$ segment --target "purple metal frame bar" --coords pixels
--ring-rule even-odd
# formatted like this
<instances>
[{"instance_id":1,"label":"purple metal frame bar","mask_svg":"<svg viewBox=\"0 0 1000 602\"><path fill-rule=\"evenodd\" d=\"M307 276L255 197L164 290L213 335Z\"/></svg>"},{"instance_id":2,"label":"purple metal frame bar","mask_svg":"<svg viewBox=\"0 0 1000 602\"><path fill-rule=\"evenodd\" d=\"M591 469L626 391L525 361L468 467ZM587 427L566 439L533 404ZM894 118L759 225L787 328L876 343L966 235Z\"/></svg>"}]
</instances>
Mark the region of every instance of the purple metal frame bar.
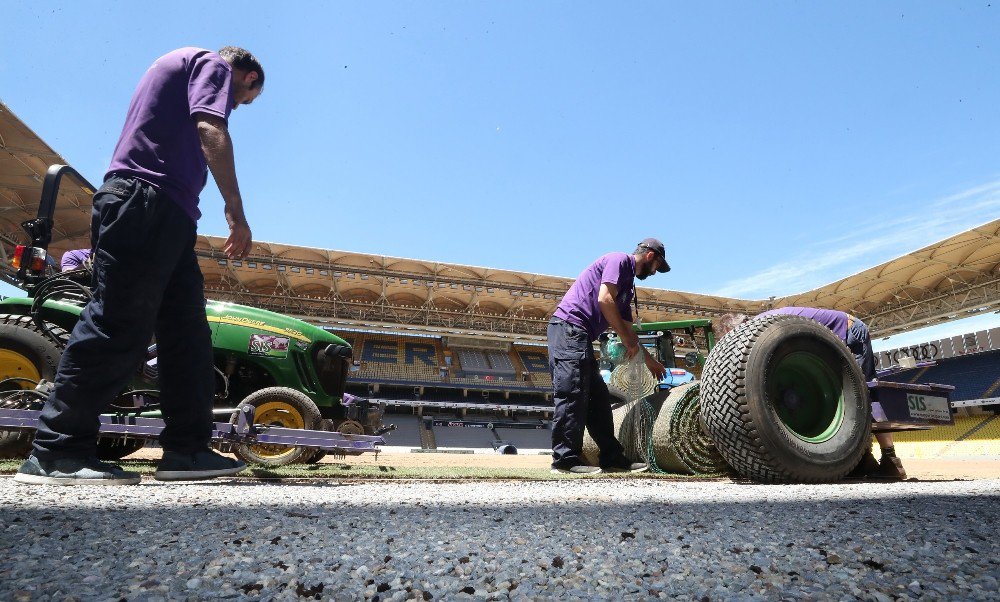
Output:
<instances>
[{"instance_id":1,"label":"purple metal frame bar","mask_svg":"<svg viewBox=\"0 0 1000 602\"><path fill-rule=\"evenodd\" d=\"M493 428L513 429L534 430L546 430L550 428L550 424L541 422L533 423L502 421L450 419L429 418L423 418L425 425L436 426L494 429Z\"/></svg>"},{"instance_id":2,"label":"purple metal frame bar","mask_svg":"<svg viewBox=\"0 0 1000 602\"><path fill-rule=\"evenodd\" d=\"M386 443L382 436L350 435L336 432L280 428L253 424L252 408L244 408L239 411L236 423L214 422L212 439L239 443L307 447L335 451L347 451L356 452L379 451L376 446ZM99 433L141 439L157 439L165 426L164 420L156 418L148 418L125 415L101 415ZM40 410L0 409L0 428L36 428Z\"/></svg>"}]
</instances>

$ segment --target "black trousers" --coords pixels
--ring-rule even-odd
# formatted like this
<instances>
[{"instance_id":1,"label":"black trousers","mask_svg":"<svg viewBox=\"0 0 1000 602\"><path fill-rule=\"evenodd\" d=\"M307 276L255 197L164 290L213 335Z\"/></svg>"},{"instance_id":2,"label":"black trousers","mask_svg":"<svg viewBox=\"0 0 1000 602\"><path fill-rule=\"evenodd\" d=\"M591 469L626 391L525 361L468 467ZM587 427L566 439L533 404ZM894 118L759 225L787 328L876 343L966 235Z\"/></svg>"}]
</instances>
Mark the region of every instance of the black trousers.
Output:
<instances>
[{"instance_id":1,"label":"black trousers","mask_svg":"<svg viewBox=\"0 0 1000 602\"><path fill-rule=\"evenodd\" d=\"M865 323L856 317L851 316L852 320L848 328L846 344L854 355L867 381L871 381L875 379L877 374L869 329Z\"/></svg>"},{"instance_id":2,"label":"black trousers","mask_svg":"<svg viewBox=\"0 0 1000 602\"><path fill-rule=\"evenodd\" d=\"M85 307L61 358L55 381L55 388L44 406L34 444L34 454L41 459L94 456L101 411L124 390L141 365L154 333L157 341L160 400L166 426L160 438L162 448L187 454L208 446L213 425L214 376L211 335L206 316L203 279L194 251L197 226L181 208L154 187L133 178L110 177L94 196L92 219L92 236L94 267L93 300Z\"/></svg>"},{"instance_id":3,"label":"black trousers","mask_svg":"<svg viewBox=\"0 0 1000 602\"><path fill-rule=\"evenodd\" d=\"M568 468L580 464L585 427L600 448L600 465L605 466L620 463L623 457L623 448L615 436L609 390L600 375L591 342L587 333L584 329L554 317L548 327L549 364L554 388L554 415L552 427L553 468Z\"/></svg>"}]
</instances>

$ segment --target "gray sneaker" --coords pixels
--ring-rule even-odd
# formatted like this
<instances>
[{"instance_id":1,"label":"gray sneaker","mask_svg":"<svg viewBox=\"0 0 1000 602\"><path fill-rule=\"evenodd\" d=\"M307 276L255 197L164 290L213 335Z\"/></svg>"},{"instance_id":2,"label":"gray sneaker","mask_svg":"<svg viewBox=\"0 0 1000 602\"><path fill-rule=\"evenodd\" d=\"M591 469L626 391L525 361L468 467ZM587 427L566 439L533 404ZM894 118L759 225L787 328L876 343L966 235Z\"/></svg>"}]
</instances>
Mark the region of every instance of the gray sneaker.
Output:
<instances>
[{"instance_id":1,"label":"gray sneaker","mask_svg":"<svg viewBox=\"0 0 1000 602\"><path fill-rule=\"evenodd\" d=\"M626 460L624 463L601 467L603 471L608 473L621 472L627 472L636 473L648 471L648 464L639 462L635 463L628 463Z\"/></svg>"},{"instance_id":2,"label":"gray sneaker","mask_svg":"<svg viewBox=\"0 0 1000 602\"><path fill-rule=\"evenodd\" d=\"M599 467L583 465L577 465L571 467L565 468L553 466L551 469L551 474L573 474L590 475L599 474L603 471Z\"/></svg>"},{"instance_id":3,"label":"gray sneaker","mask_svg":"<svg viewBox=\"0 0 1000 602\"><path fill-rule=\"evenodd\" d=\"M101 462L94 458L63 458L50 461L41 461L32 454L20 467L14 478L16 482L28 484L67 485L135 485L141 481L138 473L124 471L117 465Z\"/></svg>"},{"instance_id":4,"label":"gray sneaker","mask_svg":"<svg viewBox=\"0 0 1000 602\"><path fill-rule=\"evenodd\" d=\"M163 481L188 480L203 480L238 474L246 468L246 464L241 461L223 456L213 451L206 449L189 455L171 451L165 450L154 474L155 479Z\"/></svg>"}]
</instances>

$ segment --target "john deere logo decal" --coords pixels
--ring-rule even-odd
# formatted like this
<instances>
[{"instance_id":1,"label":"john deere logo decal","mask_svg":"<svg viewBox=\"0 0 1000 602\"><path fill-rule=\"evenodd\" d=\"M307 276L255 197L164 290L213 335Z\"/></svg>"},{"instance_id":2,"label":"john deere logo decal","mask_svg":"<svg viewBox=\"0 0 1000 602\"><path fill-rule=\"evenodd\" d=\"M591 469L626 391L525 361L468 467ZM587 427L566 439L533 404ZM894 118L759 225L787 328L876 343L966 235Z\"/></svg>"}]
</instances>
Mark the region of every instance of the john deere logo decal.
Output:
<instances>
[{"instance_id":1,"label":"john deere logo decal","mask_svg":"<svg viewBox=\"0 0 1000 602\"><path fill-rule=\"evenodd\" d=\"M248 354L254 356L261 356L277 358L286 358L288 353L289 338L262 334L251 334L249 342Z\"/></svg>"}]
</instances>

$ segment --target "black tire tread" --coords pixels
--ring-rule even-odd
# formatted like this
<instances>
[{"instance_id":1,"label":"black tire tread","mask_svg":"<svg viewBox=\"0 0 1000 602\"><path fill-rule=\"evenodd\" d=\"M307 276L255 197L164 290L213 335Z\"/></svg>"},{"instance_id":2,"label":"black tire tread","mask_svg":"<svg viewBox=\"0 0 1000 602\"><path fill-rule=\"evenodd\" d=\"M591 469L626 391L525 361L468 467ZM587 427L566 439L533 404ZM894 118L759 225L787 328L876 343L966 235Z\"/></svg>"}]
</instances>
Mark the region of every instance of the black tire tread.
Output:
<instances>
[{"instance_id":1,"label":"black tire tread","mask_svg":"<svg viewBox=\"0 0 1000 602\"><path fill-rule=\"evenodd\" d=\"M287 397L293 399L297 403L302 414L305 429L315 429L322 419L318 408L309 397L300 391L285 387L268 387L254 392L249 395L240 403L241 407L247 404L254 404L259 398L263 400L278 397ZM234 446L233 453L238 457L246 462L262 466L273 467L305 462L316 453L314 449L303 447L294 448L297 452L277 460L268 460L259 456L251 451L251 446L244 444ZM237 419L235 413L232 422Z\"/></svg>"},{"instance_id":2,"label":"black tire tread","mask_svg":"<svg viewBox=\"0 0 1000 602\"><path fill-rule=\"evenodd\" d=\"M744 401L746 397L747 368L751 347L767 327L779 321L792 320L813 321L807 318L778 314L747 321L723 337L709 355L704 369L701 393L702 415L705 425L725 460L744 476L755 481L775 483L799 482L804 483L816 483L838 480L847 474L807 475L793 475L779 463L764 444L753 423L749 407ZM869 423L867 440L871 440Z\"/></svg>"},{"instance_id":3,"label":"black tire tread","mask_svg":"<svg viewBox=\"0 0 1000 602\"><path fill-rule=\"evenodd\" d=\"M34 429L0 429L0 459L22 459L27 457L31 451L34 434ZM48 345L53 343L34 322L30 316L17 314L0 314L0 326L9 326L26 329L42 337ZM69 337L69 332L49 322L48 326L53 334L61 343L56 350L61 352Z\"/></svg>"}]
</instances>

